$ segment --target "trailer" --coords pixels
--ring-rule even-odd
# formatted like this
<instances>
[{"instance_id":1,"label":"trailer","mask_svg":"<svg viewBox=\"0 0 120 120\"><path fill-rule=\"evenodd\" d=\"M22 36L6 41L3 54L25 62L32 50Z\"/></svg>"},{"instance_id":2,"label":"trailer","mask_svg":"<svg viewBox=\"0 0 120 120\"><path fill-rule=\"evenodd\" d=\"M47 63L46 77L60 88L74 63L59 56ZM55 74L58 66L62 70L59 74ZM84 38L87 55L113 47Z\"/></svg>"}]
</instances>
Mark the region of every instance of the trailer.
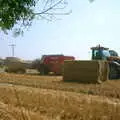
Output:
<instances>
[{"instance_id":1,"label":"trailer","mask_svg":"<svg viewBox=\"0 0 120 120\"><path fill-rule=\"evenodd\" d=\"M40 61L40 66L38 67L38 71L41 73L39 74L46 75L50 73L52 73L56 75L61 75L63 70L64 61L67 60L75 60L75 57L71 56L57 55L43 55Z\"/></svg>"}]
</instances>

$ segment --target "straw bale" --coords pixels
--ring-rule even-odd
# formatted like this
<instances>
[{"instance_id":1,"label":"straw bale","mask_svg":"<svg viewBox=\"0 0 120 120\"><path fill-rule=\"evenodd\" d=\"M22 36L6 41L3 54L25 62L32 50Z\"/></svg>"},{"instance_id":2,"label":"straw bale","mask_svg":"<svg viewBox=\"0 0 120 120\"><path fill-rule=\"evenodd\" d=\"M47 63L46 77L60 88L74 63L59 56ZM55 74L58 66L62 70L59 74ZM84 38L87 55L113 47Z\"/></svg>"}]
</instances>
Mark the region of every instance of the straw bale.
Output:
<instances>
[{"instance_id":1,"label":"straw bale","mask_svg":"<svg viewBox=\"0 0 120 120\"><path fill-rule=\"evenodd\" d=\"M6 71L9 72L16 72L14 73L20 72L24 73L26 69L26 67L24 63L20 62L10 62L6 63L6 68L7 66Z\"/></svg>"},{"instance_id":2,"label":"straw bale","mask_svg":"<svg viewBox=\"0 0 120 120\"><path fill-rule=\"evenodd\" d=\"M66 61L64 62L63 77L64 81L74 81L86 83L102 83L100 82L104 81L108 79L108 63L105 61Z\"/></svg>"}]
</instances>

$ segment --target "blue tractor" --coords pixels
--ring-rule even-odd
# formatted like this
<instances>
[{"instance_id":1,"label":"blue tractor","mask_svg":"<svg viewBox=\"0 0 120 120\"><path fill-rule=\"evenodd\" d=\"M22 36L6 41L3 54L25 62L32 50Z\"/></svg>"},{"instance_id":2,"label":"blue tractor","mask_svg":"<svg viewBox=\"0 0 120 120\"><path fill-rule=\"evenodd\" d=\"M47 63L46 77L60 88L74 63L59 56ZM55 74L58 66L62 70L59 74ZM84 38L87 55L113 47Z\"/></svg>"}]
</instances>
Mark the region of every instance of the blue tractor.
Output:
<instances>
[{"instance_id":1,"label":"blue tractor","mask_svg":"<svg viewBox=\"0 0 120 120\"><path fill-rule=\"evenodd\" d=\"M103 47L99 45L95 47L93 47L91 48L92 52L92 60L107 60L109 65L109 79L119 79L120 77L120 57L119 57L117 52L113 50L109 50L109 48L107 48Z\"/></svg>"}]
</instances>

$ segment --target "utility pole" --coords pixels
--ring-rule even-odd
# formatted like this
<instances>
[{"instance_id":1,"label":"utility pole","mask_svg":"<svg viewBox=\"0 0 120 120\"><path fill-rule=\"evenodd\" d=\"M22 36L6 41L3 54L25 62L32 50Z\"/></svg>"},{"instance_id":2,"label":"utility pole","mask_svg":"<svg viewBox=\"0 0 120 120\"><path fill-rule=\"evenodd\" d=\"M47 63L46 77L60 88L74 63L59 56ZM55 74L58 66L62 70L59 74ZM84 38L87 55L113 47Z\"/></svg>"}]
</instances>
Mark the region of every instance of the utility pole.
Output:
<instances>
[{"instance_id":1,"label":"utility pole","mask_svg":"<svg viewBox=\"0 0 120 120\"><path fill-rule=\"evenodd\" d=\"M12 44L8 46L11 46L12 50L12 57L14 57L14 53L15 49L14 49L16 45L14 44Z\"/></svg>"}]
</instances>

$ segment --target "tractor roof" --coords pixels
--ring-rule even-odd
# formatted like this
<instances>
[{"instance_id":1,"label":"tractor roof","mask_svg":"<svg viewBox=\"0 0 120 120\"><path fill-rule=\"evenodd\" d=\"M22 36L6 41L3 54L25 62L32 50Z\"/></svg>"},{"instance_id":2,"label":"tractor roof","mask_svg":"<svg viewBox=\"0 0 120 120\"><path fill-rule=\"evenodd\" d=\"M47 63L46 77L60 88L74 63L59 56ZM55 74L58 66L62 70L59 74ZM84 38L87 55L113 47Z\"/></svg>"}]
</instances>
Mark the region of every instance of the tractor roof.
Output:
<instances>
[{"instance_id":1,"label":"tractor roof","mask_svg":"<svg viewBox=\"0 0 120 120\"><path fill-rule=\"evenodd\" d=\"M100 49L107 50L110 48L103 47L99 45L95 47L90 48L93 50L93 49L96 50Z\"/></svg>"}]
</instances>

